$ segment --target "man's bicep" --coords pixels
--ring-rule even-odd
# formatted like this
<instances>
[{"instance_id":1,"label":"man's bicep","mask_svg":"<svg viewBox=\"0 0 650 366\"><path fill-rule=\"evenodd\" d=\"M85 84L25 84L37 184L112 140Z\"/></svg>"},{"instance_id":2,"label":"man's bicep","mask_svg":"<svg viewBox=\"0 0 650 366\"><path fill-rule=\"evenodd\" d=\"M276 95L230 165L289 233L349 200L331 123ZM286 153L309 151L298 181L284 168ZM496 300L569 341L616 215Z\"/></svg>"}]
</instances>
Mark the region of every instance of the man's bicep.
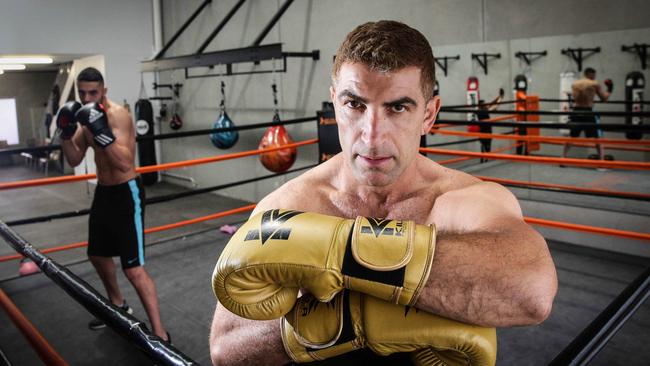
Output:
<instances>
[{"instance_id":1,"label":"man's bicep","mask_svg":"<svg viewBox=\"0 0 650 366\"><path fill-rule=\"evenodd\" d=\"M522 221L523 217L518 201L510 191L498 184L487 182L482 182L469 187L443 195L435 202L433 213L433 221L439 230L459 233L485 231L500 231L503 227L505 222Z\"/></svg>"}]
</instances>

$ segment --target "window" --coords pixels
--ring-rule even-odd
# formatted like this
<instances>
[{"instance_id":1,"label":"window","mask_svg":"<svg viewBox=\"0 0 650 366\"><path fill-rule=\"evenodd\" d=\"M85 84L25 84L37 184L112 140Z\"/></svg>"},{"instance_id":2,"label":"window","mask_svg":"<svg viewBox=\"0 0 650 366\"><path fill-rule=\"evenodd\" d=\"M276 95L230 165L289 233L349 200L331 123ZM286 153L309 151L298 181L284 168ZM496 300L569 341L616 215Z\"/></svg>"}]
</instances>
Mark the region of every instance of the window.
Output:
<instances>
[{"instance_id":1,"label":"window","mask_svg":"<svg viewBox=\"0 0 650 366\"><path fill-rule=\"evenodd\" d=\"M8 99L0 99L0 140L6 140L8 145L18 144L19 142L17 117L15 100L13 97Z\"/></svg>"}]
</instances>

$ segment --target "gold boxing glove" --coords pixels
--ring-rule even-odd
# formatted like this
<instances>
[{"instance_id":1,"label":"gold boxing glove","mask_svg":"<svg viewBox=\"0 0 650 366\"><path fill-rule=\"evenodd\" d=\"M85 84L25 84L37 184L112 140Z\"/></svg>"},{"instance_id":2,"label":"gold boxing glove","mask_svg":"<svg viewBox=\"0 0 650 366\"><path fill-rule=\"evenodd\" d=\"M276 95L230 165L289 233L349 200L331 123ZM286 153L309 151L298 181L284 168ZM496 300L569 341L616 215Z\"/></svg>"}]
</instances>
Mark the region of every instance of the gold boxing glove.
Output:
<instances>
[{"instance_id":1,"label":"gold boxing glove","mask_svg":"<svg viewBox=\"0 0 650 366\"><path fill-rule=\"evenodd\" d=\"M427 313L413 308L391 304L375 298L355 292L346 290L327 303L322 303L309 294L301 297L292 311L283 318L281 330L285 350L294 362L302 363L327 359L366 347L382 357L399 352L409 352L411 360L415 365L494 365L496 361L496 332L494 328L486 328L462 323Z\"/></svg>"},{"instance_id":2,"label":"gold boxing glove","mask_svg":"<svg viewBox=\"0 0 650 366\"><path fill-rule=\"evenodd\" d=\"M429 276L435 248L435 226L416 225L413 221L387 220L358 217L354 220L312 213L276 209L258 213L247 221L233 236L222 252L214 271L212 279L213 289L221 304L233 313L249 319L264 320L279 318L291 310L296 301L299 288L304 288L321 301L330 301L343 287L374 296L389 302L404 305L414 305Z\"/></svg>"}]
</instances>

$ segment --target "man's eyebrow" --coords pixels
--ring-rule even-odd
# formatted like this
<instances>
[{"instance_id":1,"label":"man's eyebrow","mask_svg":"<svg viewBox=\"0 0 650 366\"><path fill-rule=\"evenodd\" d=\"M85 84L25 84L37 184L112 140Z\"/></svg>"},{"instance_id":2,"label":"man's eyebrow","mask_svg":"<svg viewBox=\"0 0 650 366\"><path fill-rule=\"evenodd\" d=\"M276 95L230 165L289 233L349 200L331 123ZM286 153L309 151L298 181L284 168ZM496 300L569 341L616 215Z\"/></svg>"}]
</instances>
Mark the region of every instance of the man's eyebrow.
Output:
<instances>
[{"instance_id":1,"label":"man's eyebrow","mask_svg":"<svg viewBox=\"0 0 650 366\"><path fill-rule=\"evenodd\" d=\"M389 107L396 106L394 105L399 105L410 104L414 106L418 106L417 105L416 101L411 98L407 97L403 97L396 100L384 103L384 106Z\"/></svg>"},{"instance_id":2,"label":"man's eyebrow","mask_svg":"<svg viewBox=\"0 0 650 366\"><path fill-rule=\"evenodd\" d=\"M367 100L362 97L357 95L350 90L349 89L345 89L338 94L338 99L346 98L346 97L362 103L367 103Z\"/></svg>"}]
</instances>

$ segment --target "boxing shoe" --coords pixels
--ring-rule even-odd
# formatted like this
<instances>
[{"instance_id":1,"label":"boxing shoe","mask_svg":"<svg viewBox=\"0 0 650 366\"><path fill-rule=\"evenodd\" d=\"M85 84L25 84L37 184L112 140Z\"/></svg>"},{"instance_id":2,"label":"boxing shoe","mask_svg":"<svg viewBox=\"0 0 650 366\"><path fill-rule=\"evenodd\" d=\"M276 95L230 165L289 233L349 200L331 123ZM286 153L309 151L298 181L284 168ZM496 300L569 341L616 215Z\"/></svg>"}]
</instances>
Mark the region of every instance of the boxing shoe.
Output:
<instances>
[{"instance_id":1,"label":"boxing shoe","mask_svg":"<svg viewBox=\"0 0 650 366\"><path fill-rule=\"evenodd\" d=\"M100 319L96 318L91 321L90 321L88 325L91 330L98 330L106 327L106 324ZM129 306L127 304L125 300L124 303L119 307L123 310L129 314L133 314L133 309Z\"/></svg>"}]
</instances>

